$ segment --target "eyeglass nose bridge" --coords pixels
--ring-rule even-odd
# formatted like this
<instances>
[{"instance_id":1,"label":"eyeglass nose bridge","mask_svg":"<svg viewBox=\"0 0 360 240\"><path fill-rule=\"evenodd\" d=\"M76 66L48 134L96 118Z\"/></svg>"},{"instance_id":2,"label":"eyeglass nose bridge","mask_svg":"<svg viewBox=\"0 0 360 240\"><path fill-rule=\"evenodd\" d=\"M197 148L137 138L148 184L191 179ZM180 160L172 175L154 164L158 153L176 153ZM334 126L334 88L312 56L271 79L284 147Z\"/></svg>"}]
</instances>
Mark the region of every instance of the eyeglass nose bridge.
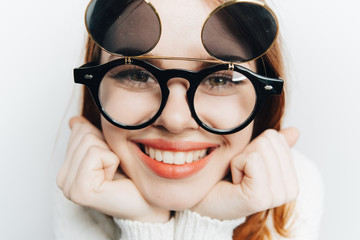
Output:
<instances>
[{"instance_id":1,"label":"eyeglass nose bridge","mask_svg":"<svg viewBox=\"0 0 360 240\"><path fill-rule=\"evenodd\" d=\"M176 82L180 81L185 83L186 84L186 88L187 96L189 91L194 92L202 80L204 76L202 76L197 72L188 70L180 69L165 69L167 70L162 70L161 76L157 77L161 88L166 88L169 92L169 83L173 81Z\"/></svg>"},{"instance_id":2,"label":"eyeglass nose bridge","mask_svg":"<svg viewBox=\"0 0 360 240\"><path fill-rule=\"evenodd\" d=\"M199 119L196 114L194 107L194 98L195 92L202 79L203 76L197 72L188 70L180 69L167 69L165 70L161 70L161 76L156 76L158 80L162 93L162 101L161 106L158 112L155 117L156 120L160 116L167 104L169 97L171 93L169 88L169 84L172 81L176 82L180 81L186 84L186 96L187 104L191 114L191 116L199 125L203 125Z\"/></svg>"}]
</instances>

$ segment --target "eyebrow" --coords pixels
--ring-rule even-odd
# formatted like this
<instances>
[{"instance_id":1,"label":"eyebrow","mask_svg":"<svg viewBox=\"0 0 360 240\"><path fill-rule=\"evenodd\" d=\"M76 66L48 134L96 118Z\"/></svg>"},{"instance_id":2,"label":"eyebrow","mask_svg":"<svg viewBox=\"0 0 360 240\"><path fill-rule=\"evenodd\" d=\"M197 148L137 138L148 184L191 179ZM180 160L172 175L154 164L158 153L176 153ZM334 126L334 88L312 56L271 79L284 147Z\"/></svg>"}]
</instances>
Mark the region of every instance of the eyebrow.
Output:
<instances>
[{"instance_id":1,"label":"eyebrow","mask_svg":"<svg viewBox=\"0 0 360 240\"><path fill-rule=\"evenodd\" d=\"M148 54L141 55L145 58L140 60L142 60L147 62L160 68L165 68L163 63L165 62L163 61L172 61L176 60L185 61L192 61L196 63L197 63L197 68L202 69L213 66L218 64L222 64L223 63L219 60L215 59L211 57L202 58L202 57L197 58L183 57L169 57L159 56L159 58L155 58L157 57L156 55L147 53ZM175 58L180 58L178 59ZM203 61L200 60L205 60Z\"/></svg>"}]
</instances>

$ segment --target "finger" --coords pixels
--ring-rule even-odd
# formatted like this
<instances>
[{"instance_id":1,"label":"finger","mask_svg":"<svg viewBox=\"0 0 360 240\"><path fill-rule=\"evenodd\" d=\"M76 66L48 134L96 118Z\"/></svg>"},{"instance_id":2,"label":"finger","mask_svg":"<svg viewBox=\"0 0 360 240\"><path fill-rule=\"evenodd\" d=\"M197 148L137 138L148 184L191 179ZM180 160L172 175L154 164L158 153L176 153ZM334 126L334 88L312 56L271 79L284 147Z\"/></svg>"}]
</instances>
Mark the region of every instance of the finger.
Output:
<instances>
[{"instance_id":1,"label":"finger","mask_svg":"<svg viewBox=\"0 0 360 240\"><path fill-rule=\"evenodd\" d=\"M284 204L293 200L297 197L298 190L298 186L296 173L289 142L295 143L298 138L299 134L297 129L293 128L289 128L284 131L286 135L273 131L267 131L265 132L271 141L270 142L275 153L279 167L279 172L277 176L273 176L270 172L269 174L271 178L278 178L282 183L283 189L274 187L278 191L273 193L276 200L274 203L277 206ZM285 138L285 135L288 136L288 139Z\"/></svg>"},{"instance_id":2,"label":"finger","mask_svg":"<svg viewBox=\"0 0 360 240\"><path fill-rule=\"evenodd\" d=\"M266 130L264 133L264 137L266 137L268 141L268 148L266 152L264 157L266 160L267 169L269 169L268 173L269 177L269 183L271 190L272 196L272 203L274 207L284 204L287 198L287 190L285 176L287 169L284 164L288 161L290 148L285 141L285 144L280 137L283 136L275 130ZM264 154L264 151L261 152ZM271 152L271 154L268 153Z\"/></svg>"},{"instance_id":3,"label":"finger","mask_svg":"<svg viewBox=\"0 0 360 240\"><path fill-rule=\"evenodd\" d=\"M74 174L74 178L70 183L64 190L65 196L76 203L87 206L90 206L94 204L94 195L101 193L100 190L102 185L106 178L110 179L109 178L109 174L114 175L119 161L115 154L109 151L97 146L93 146L88 148L78 168L78 172Z\"/></svg>"},{"instance_id":4,"label":"finger","mask_svg":"<svg viewBox=\"0 0 360 240\"><path fill-rule=\"evenodd\" d=\"M157 215L164 210L159 208L155 208L147 203L142 196L133 182L129 179L124 177L123 174L119 179L117 172L120 162L118 156L112 152L96 146L90 148L86 154L84 159L81 163L75 181L76 185L73 189L72 198L78 198L83 204L96 209L106 214L120 218L133 219L143 219L148 221L147 215Z\"/></svg>"},{"instance_id":5,"label":"finger","mask_svg":"<svg viewBox=\"0 0 360 240\"><path fill-rule=\"evenodd\" d=\"M68 162L68 169L67 167L66 177L64 181L64 191L68 192L74 182L75 179L79 170L80 164L81 166L82 161L87 161L85 160L89 157L87 154L90 148L95 147L97 147L107 151L109 151L107 146L105 142L104 142L92 133L88 133L83 136L83 138L78 146L74 151L72 155L70 160ZM100 159L97 159L93 157L90 158L95 160L96 161L100 161Z\"/></svg>"},{"instance_id":6,"label":"finger","mask_svg":"<svg viewBox=\"0 0 360 240\"><path fill-rule=\"evenodd\" d=\"M265 182L266 186L262 183L259 182L255 184L262 187L262 189L257 189L257 191L261 191L270 193L266 197L270 199L270 202L274 205L281 205L284 201L287 195L286 190L287 189L284 183L284 179L283 172L280 161L278 151L284 147L289 148L286 142L286 146L281 146L284 144L280 139L280 135L277 131L272 129L268 129L256 138L245 148L244 153L257 153L263 161L265 168L267 179L263 179ZM245 171L245 175L252 174Z\"/></svg>"},{"instance_id":7,"label":"finger","mask_svg":"<svg viewBox=\"0 0 360 240\"><path fill-rule=\"evenodd\" d=\"M294 127L290 127L283 129L278 132L283 135L285 137L286 141L290 147L293 147L297 141L300 135L300 133L298 129Z\"/></svg>"},{"instance_id":8,"label":"finger","mask_svg":"<svg viewBox=\"0 0 360 240\"><path fill-rule=\"evenodd\" d=\"M81 117L82 118L78 118L78 121L73 118L69 121L72 121L72 133L69 142L68 149L68 153L73 153L74 151L87 134L91 134L94 135L102 141L105 141L104 137L101 131L94 126L88 121L85 119Z\"/></svg>"},{"instance_id":9,"label":"finger","mask_svg":"<svg viewBox=\"0 0 360 240\"><path fill-rule=\"evenodd\" d=\"M281 193L284 191L284 187L280 165L277 153L275 148L276 148L280 141L278 136L279 134L276 130L268 129L261 134L257 137L246 147L244 151L248 153L254 152L260 155L264 162L268 177L267 183L271 190L273 198L278 198L277 193Z\"/></svg>"},{"instance_id":10,"label":"finger","mask_svg":"<svg viewBox=\"0 0 360 240\"><path fill-rule=\"evenodd\" d=\"M100 211L106 214L120 218L131 219L131 220L140 219L152 214L157 215L156 211L153 206L149 205L144 199L135 185L130 179L119 179L121 180L108 181L104 181L98 193L94 195L93 201L95 206L101 207Z\"/></svg>"},{"instance_id":11,"label":"finger","mask_svg":"<svg viewBox=\"0 0 360 240\"><path fill-rule=\"evenodd\" d=\"M70 129L74 130L75 127L75 130L79 128L84 128L85 126L87 130L90 131L95 134L100 138L103 138L103 135L101 131L92 124L85 118L81 116L74 116L76 117L72 117L69 121L69 125Z\"/></svg>"},{"instance_id":12,"label":"finger","mask_svg":"<svg viewBox=\"0 0 360 240\"><path fill-rule=\"evenodd\" d=\"M70 129L72 129L75 123L89 123L89 121L85 118L82 116L75 116L70 119L68 124L69 124Z\"/></svg>"},{"instance_id":13,"label":"finger","mask_svg":"<svg viewBox=\"0 0 360 240\"><path fill-rule=\"evenodd\" d=\"M233 184L240 184L243 178L244 174L243 172L238 169L235 165L236 164L231 163L230 165L231 171L232 180Z\"/></svg>"},{"instance_id":14,"label":"finger","mask_svg":"<svg viewBox=\"0 0 360 240\"><path fill-rule=\"evenodd\" d=\"M71 134L68 145L66 156L63 164L59 172L57 180L58 186L62 185L66 175L69 171L71 164L72 159L73 161L75 149L77 149L80 143L84 138L87 134L92 134L98 137L101 141L105 141L103 136L101 132L83 117L77 116L79 117L74 117L69 121L71 126L72 131ZM103 144L101 145L107 148L107 146Z\"/></svg>"},{"instance_id":15,"label":"finger","mask_svg":"<svg viewBox=\"0 0 360 240\"><path fill-rule=\"evenodd\" d=\"M237 171L241 173L242 174L242 178L240 184L249 184L252 180L254 183L252 184L257 184L256 182L261 180L265 182L267 182L268 177L267 174L266 166L263 160L261 155L257 152L253 152L251 153L247 153L241 154L235 157L231 162L231 168L233 171ZM236 182L238 178L239 177L235 177Z\"/></svg>"},{"instance_id":16,"label":"finger","mask_svg":"<svg viewBox=\"0 0 360 240\"><path fill-rule=\"evenodd\" d=\"M272 201L271 196L271 191L268 180L269 178L268 174L268 170L264 160L261 154L257 152L250 153L244 154L238 158L234 158L234 161L231 162L232 166L238 170L244 173L241 183L237 185L232 184L231 187L225 188L222 193L225 199L231 199L227 206L232 206L232 209L237 209L236 211L247 213L244 216L246 216L255 212L264 210L270 207Z\"/></svg>"},{"instance_id":17,"label":"finger","mask_svg":"<svg viewBox=\"0 0 360 240\"><path fill-rule=\"evenodd\" d=\"M281 143L282 141L283 147L278 153L280 161L280 165L281 167L284 180L284 183L286 191L286 202L289 202L295 200L298 194L299 189L298 185L298 181L295 166L292 151L288 145L287 141L283 135L279 134L280 139Z\"/></svg>"},{"instance_id":18,"label":"finger","mask_svg":"<svg viewBox=\"0 0 360 240\"><path fill-rule=\"evenodd\" d=\"M90 182L94 180L93 175L94 177L98 176L97 183L94 184L99 187L101 183L105 181L112 181L114 177L120 162L119 158L112 151L106 150L101 147L97 146L91 146L87 151L85 155L83 160L79 166L77 174L77 179L82 180L80 181Z\"/></svg>"}]
</instances>

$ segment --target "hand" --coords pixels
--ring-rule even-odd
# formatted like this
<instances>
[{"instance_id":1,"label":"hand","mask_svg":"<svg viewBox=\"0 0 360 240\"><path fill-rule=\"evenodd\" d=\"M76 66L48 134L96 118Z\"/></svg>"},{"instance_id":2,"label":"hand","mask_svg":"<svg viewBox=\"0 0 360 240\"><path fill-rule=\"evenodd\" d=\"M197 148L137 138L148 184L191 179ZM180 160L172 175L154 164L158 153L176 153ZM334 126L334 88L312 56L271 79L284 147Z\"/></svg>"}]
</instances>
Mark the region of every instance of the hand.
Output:
<instances>
[{"instance_id":1,"label":"hand","mask_svg":"<svg viewBox=\"0 0 360 240\"><path fill-rule=\"evenodd\" d=\"M147 222L165 222L169 220L169 211L163 210L152 206L146 202L132 181L124 175L117 171L119 166L120 160L109 148L105 141L102 132L92 125L84 117L75 117L70 120L69 124L72 131L65 160L57 178L57 185L68 199L80 205L95 209L105 214L119 218Z\"/></svg>"},{"instance_id":2,"label":"hand","mask_svg":"<svg viewBox=\"0 0 360 240\"><path fill-rule=\"evenodd\" d=\"M298 130L294 128L288 128L278 132L275 130L267 130L247 145L242 153L238 155L232 160L230 164L232 176L232 183L224 180L217 183L210 191L192 210L202 215L217 219L234 219L244 217L262 211L280 206L291 201L295 200L298 194L298 184L294 165L290 148L295 144L298 138L299 134Z\"/></svg>"}]
</instances>

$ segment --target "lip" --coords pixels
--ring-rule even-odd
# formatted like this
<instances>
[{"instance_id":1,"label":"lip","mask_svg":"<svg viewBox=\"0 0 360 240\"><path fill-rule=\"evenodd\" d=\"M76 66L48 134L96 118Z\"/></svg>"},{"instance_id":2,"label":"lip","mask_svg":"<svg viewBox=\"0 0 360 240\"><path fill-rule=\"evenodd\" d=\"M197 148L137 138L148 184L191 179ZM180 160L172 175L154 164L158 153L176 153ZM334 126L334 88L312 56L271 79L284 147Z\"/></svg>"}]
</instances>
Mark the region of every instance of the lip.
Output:
<instances>
[{"instance_id":1,"label":"lip","mask_svg":"<svg viewBox=\"0 0 360 240\"><path fill-rule=\"evenodd\" d=\"M201 150L205 148L215 148L218 146L217 144L201 142L179 141L169 141L161 139L143 139L134 141L134 145L136 150L136 153L143 163L157 175L161 177L172 179L180 179L188 177L198 172L205 167L210 160L214 152L213 151L203 158L198 160L191 163L187 163L180 165L172 164L168 164L154 160L145 154L143 152L138 145L139 143L145 145L158 149L162 150L173 151L190 151Z\"/></svg>"}]
</instances>

